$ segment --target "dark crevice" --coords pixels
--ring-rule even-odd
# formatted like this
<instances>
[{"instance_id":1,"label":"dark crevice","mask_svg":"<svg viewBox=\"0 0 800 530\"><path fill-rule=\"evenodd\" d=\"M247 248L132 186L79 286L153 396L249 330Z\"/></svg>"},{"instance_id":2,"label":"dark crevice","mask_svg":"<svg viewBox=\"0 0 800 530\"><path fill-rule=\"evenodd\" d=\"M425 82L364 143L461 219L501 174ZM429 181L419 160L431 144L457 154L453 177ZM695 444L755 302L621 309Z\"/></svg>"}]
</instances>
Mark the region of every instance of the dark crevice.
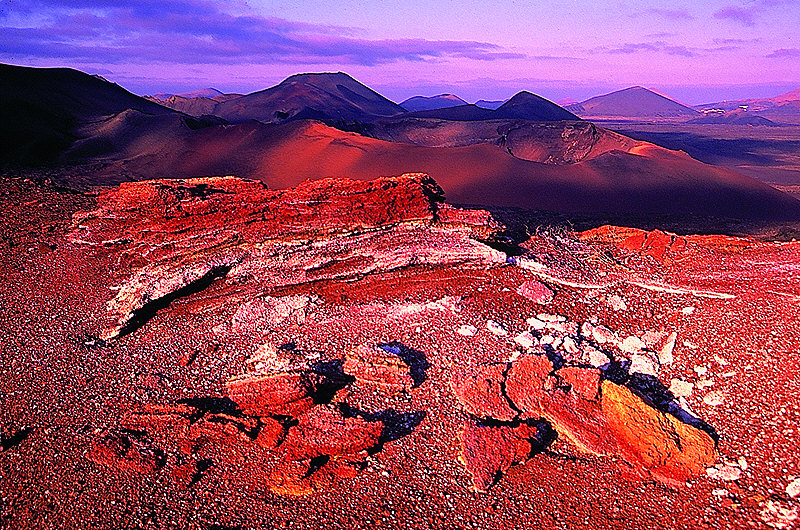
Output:
<instances>
[{"instance_id":1,"label":"dark crevice","mask_svg":"<svg viewBox=\"0 0 800 530\"><path fill-rule=\"evenodd\" d=\"M352 418L357 417L369 422L379 422L383 423L384 427L380 437L378 445L369 452L374 454L382 450L384 443L395 441L413 433L416 429L427 416L427 411L402 412L398 412L394 409L390 408L376 412L367 412L359 409L347 403L338 403L337 406L343 416Z\"/></svg>"},{"instance_id":2,"label":"dark crevice","mask_svg":"<svg viewBox=\"0 0 800 530\"><path fill-rule=\"evenodd\" d=\"M213 461L209 459L202 459L196 462L196 470L190 482L189 487L196 485L204 476L205 472L213 466Z\"/></svg>"},{"instance_id":3,"label":"dark crevice","mask_svg":"<svg viewBox=\"0 0 800 530\"><path fill-rule=\"evenodd\" d=\"M377 347L385 351L396 355L409 366L410 373L413 383L413 387L419 387L427 378L427 369L432 366L427 360L426 355L422 352L409 347L397 341L377 345Z\"/></svg>"},{"instance_id":4,"label":"dark crevice","mask_svg":"<svg viewBox=\"0 0 800 530\"><path fill-rule=\"evenodd\" d=\"M18 445L27 438L29 434L33 431L33 427L26 427L15 432L7 436L5 433L0 433L0 446L2 447L2 451L6 451Z\"/></svg>"},{"instance_id":5,"label":"dark crevice","mask_svg":"<svg viewBox=\"0 0 800 530\"><path fill-rule=\"evenodd\" d=\"M146 324L149 320L153 318L159 310L169 307L172 302L178 299L196 294L208 288L216 279L225 277L232 267L228 265L222 265L211 268L205 275L183 287L147 303L139 309L134 311L131 317L120 330L117 336L120 337L133 333Z\"/></svg>"}]
</instances>

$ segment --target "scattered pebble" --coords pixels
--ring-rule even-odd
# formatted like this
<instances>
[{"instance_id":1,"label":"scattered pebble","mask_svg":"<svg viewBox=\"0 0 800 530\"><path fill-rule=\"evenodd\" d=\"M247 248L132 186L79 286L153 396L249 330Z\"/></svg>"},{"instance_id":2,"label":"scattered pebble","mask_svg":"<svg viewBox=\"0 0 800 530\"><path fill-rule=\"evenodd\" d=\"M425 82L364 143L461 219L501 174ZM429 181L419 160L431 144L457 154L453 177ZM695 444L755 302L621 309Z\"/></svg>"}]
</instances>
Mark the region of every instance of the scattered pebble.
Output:
<instances>
[{"instance_id":1,"label":"scattered pebble","mask_svg":"<svg viewBox=\"0 0 800 530\"><path fill-rule=\"evenodd\" d=\"M712 479L724 481L735 481L739 479L742 471L739 467L726 464L722 464L715 467L711 467L706 470L708 477Z\"/></svg>"},{"instance_id":2,"label":"scattered pebble","mask_svg":"<svg viewBox=\"0 0 800 530\"><path fill-rule=\"evenodd\" d=\"M724 401L724 397L721 392L716 391L712 391L707 393L703 399L704 403L710 406L714 406L714 407L722 405Z\"/></svg>"},{"instance_id":3,"label":"scattered pebble","mask_svg":"<svg viewBox=\"0 0 800 530\"><path fill-rule=\"evenodd\" d=\"M786 486L786 494L790 497L794 499L800 496L800 478L796 478Z\"/></svg>"},{"instance_id":4,"label":"scattered pebble","mask_svg":"<svg viewBox=\"0 0 800 530\"><path fill-rule=\"evenodd\" d=\"M693 306L687 306L682 309L681 312L684 315L692 315L695 311L695 307Z\"/></svg>"},{"instance_id":5,"label":"scattered pebble","mask_svg":"<svg viewBox=\"0 0 800 530\"><path fill-rule=\"evenodd\" d=\"M458 334L465 336L474 336L477 332L477 327L470 325L462 325L456 330Z\"/></svg>"},{"instance_id":6,"label":"scattered pebble","mask_svg":"<svg viewBox=\"0 0 800 530\"><path fill-rule=\"evenodd\" d=\"M554 292L545 284L537 280L529 280L531 281L526 281L519 286L516 291L519 295L537 304L548 304L554 299Z\"/></svg>"},{"instance_id":7,"label":"scattered pebble","mask_svg":"<svg viewBox=\"0 0 800 530\"><path fill-rule=\"evenodd\" d=\"M634 354L631 358L631 364L629 370L630 373L638 373L655 377L658 377L659 367L657 361L649 355L645 354Z\"/></svg>"},{"instance_id":8,"label":"scattered pebble","mask_svg":"<svg viewBox=\"0 0 800 530\"><path fill-rule=\"evenodd\" d=\"M535 330L539 331L545 328L546 322L535 317L531 317L526 320L526 322L529 326Z\"/></svg>"},{"instance_id":9,"label":"scattered pebble","mask_svg":"<svg viewBox=\"0 0 800 530\"><path fill-rule=\"evenodd\" d=\"M611 309L615 311L627 311L628 307L625 301L620 296L616 295L611 295L606 298L606 301Z\"/></svg>"},{"instance_id":10,"label":"scattered pebble","mask_svg":"<svg viewBox=\"0 0 800 530\"><path fill-rule=\"evenodd\" d=\"M708 368L705 366L700 365L702 366L697 366L693 369L695 373L699 376L703 376L704 375L708 372Z\"/></svg>"},{"instance_id":11,"label":"scattered pebble","mask_svg":"<svg viewBox=\"0 0 800 530\"><path fill-rule=\"evenodd\" d=\"M695 344L689 341L686 340L682 342L684 346L690 349L698 349L698 345Z\"/></svg>"},{"instance_id":12,"label":"scattered pebble","mask_svg":"<svg viewBox=\"0 0 800 530\"><path fill-rule=\"evenodd\" d=\"M629 336L623 340L619 347L623 352L632 353L636 353L641 351L645 349L646 347L645 343L638 337L634 336Z\"/></svg>"},{"instance_id":13,"label":"scattered pebble","mask_svg":"<svg viewBox=\"0 0 800 530\"><path fill-rule=\"evenodd\" d=\"M690 382L687 382L677 378L673 378L669 387L669 391L676 397L687 397L691 394L694 385Z\"/></svg>"},{"instance_id":14,"label":"scattered pebble","mask_svg":"<svg viewBox=\"0 0 800 530\"><path fill-rule=\"evenodd\" d=\"M528 331L524 331L515 337L514 340L517 344L523 348L527 349L531 349L537 345L537 339Z\"/></svg>"},{"instance_id":15,"label":"scattered pebble","mask_svg":"<svg viewBox=\"0 0 800 530\"><path fill-rule=\"evenodd\" d=\"M608 355L603 352L592 347L590 347L583 349L588 356L589 363L596 368L600 368L606 366L610 364L611 360Z\"/></svg>"},{"instance_id":16,"label":"scattered pebble","mask_svg":"<svg viewBox=\"0 0 800 530\"><path fill-rule=\"evenodd\" d=\"M610 329L604 325L600 325L592 328L592 336L598 344L613 343L617 343L618 339L614 332Z\"/></svg>"},{"instance_id":17,"label":"scattered pebble","mask_svg":"<svg viewBox=\"0 0 800 530\"><path fill-rule=\"evenodd\" d=\"M487 320L486 327L488 331L498 336L507 336L508 332L501 324L495 321L491 320Z\"/></svg>"},{"instance_id":18,"label":"scattered pebble","mask_svg":"<svg viewBox=\"0 0 800 530\"><path fill-rule=\"evenodd\" d=\"M728 366L729 364L730 363L723 358L719 356L715 355L714 358L715 361L721 366Z\"/></svg>"},{"instance_id":19,"label":"scattered pebble","mask_svg":"<svg viewBox=\"0 0 800 530\"><path fill-rule=\"evenodd\" d=\"M541 313L537 315L538 319L545 322L564 322L568 319L565 316L554 314Z\"/></svg>"},{"instance_id":20,"label":"scattered pebble","mask_svg":"<svg viewBox=\"0 0 800 530\"><path fill-rule=\"evenodd\" d=\"M714 381L710 379L701 379L703 380L699 380L696 384L697 390L701 390L705 388L710 387L714 385Z\"/></svg>"},{"instance_id":21,"label":"scattered pebble","mask_svg":"<svg viewBox=\"0 0 800 530\"><path fill-rule=\"evenodd\" d=\"M677 338L677 332L673 332L668 336L667 341L661 349L658 355L659 357L659 361L662 365L667 364L671 364L674 360L673 352L676 344Z\"/></svg>"}]
</instances>

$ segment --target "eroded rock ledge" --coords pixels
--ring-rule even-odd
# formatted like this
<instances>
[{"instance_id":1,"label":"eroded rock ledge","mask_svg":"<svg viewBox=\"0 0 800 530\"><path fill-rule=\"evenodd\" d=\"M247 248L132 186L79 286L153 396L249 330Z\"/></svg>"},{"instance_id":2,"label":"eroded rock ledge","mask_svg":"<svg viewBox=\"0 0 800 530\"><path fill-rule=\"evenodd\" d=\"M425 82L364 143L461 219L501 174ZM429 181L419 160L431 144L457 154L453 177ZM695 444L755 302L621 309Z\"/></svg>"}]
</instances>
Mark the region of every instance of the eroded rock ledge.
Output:
<instances>
[{"instance_id":1,"label":"eroded rock ledge","mask_svg":"<svg viewBox=\"0 0 800 530\"><path fill-rule=\"evenodd\" d=\"M237 284L248 282L262 289L399 269L407 266L471 264L483 267L505 262L506 255L480 242L499 228L487 212L456 209L444 204L443 192L433 179L421 173L365 181L333 179L306 182L293 189L271 190L259 182L230 177L163 180L128 183L99 194L97 210L76 214L70 240L75 244L118 248L122 259L132 265L133 273L107 305L113 321L100 333L103 340L110 340L135 330L153 312L173 299L200 290L220 277Z\"/></svg>"}]
</instances>

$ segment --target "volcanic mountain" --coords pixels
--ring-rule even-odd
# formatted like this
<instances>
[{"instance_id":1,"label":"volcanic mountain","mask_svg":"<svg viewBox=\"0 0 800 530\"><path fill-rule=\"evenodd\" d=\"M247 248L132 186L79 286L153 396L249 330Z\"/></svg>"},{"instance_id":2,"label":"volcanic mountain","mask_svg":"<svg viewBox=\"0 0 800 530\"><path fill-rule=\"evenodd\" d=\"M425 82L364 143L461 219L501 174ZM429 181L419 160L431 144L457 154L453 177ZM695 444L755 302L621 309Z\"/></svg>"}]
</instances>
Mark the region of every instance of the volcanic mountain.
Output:
<instances>
[{"instance_id":1,"label":"volcanic mountain","mask_svg":"<svg viewBox=\"0 0 800 530\"><path fill-rule=\"evenodd\" d=\"M274 87L221 103L215 109L214 114L231 122L242 122L253 119L266 123L280 122L289 119L311 118L331 123L343 123L361 120L376 116L390 116L404 113L405 109L358 82L344 72L334 73L300 74L293 75Z\"/></svg>"},{"instance_id":2,"label":"volcanic mountain","mask_svg":"<svg viewBox=\"0 0 800 530\"><path fill-rule=\"evenodd\" d=\"M401 107L408 111L414 112L415 111L430 110L458 106L468 104L464 100L452 94L442 94L440 95L427 97L423 96L414 96L400 103Z\"/></svg>"},{"instance_id":3,"label":"volcanic mountain","mask_svg":"<svg viewBox=\"0 0 800 530\"><path fill-rule=\"evenodd\" d=\"M605 117L628 118L653 117L668 118L693 117L699 115L697 111L664 96L640 86L635 86L604 95L594 97L580 103L567 106L567 109L583 117Z\"/></svg>"},{"instance_id":4,"label":"volcanic mountain","mask_svg":"<svg viewBox=\"0 0 800 530\"><path fill-rule=\"evenodd\" d=\"M410 113L409 116L424 118L432 118L461 121L474 121L500 119L521 119L535 121L580 120L577 116L553 103L545 99L523 90L494 110L470 104Z\"/></svg>"},{"instance_id":5,"label":"volcanic mountain","mask_svg":"<svg viewBox=\"0 0 800 530\"><path fill-rule=\"evenodd\" d=\"M76 70L64 68L31 68L0 64L0 165L16 163L37 165L51 160L76 140L75 128L130 109L146 114L161 115L172 113L169 109L134 95L121 87L98 76L92 76Z\"/></svg>"}]
</instances>

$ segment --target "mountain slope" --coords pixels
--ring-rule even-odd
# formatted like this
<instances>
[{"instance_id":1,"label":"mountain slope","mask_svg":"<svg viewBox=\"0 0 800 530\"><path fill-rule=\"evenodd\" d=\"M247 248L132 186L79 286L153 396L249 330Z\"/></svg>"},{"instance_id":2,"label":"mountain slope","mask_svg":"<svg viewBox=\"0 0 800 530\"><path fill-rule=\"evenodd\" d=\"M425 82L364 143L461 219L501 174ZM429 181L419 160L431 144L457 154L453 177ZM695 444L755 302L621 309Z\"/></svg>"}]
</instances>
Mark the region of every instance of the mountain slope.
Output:
<instances>
[{"instance_id":1,"label":"mountain slope","mask_svg":"<svg viewBox=\"0 0 800 530\"><path fill-rule=\"evenodd\" d=\"M0 64L0 165L29 164L37 165L51 161L77 138L75 128L85 123L115 114L130 108L149 114L167 114L173 111L128 92L121 87L96 76L92 76L76 70L64 68L32 68Z\"/></svg>"},{"instance_id":2,"label":"mountain slope","mask_svg":"<svg viewBox=\"0 0 800 530\"><path fill-rule=\"evenodd\" d=\"M698 111L670 99L640 86L636 86L607 94L591 98L578 104L570 105L567 109L583 117L621 117L625 118L648 117L693 117L699 115Z\"/></svg>"},{"instance_id":3,"label":"mountain slope","mask_svg":"<svg viewBox=\"0 0 800 530\"><path fill-rule=\"evenodd\" d=\"M296 74L288 78L277 86L221 103L216 108L214 114L232 122L242 122L253 119L266 123L279 122L289 119L313 118L332 123L353 121L378 116L389 116L406 112L403 108L358 82L345 73Z\"/></svg>"}]
</instances>

